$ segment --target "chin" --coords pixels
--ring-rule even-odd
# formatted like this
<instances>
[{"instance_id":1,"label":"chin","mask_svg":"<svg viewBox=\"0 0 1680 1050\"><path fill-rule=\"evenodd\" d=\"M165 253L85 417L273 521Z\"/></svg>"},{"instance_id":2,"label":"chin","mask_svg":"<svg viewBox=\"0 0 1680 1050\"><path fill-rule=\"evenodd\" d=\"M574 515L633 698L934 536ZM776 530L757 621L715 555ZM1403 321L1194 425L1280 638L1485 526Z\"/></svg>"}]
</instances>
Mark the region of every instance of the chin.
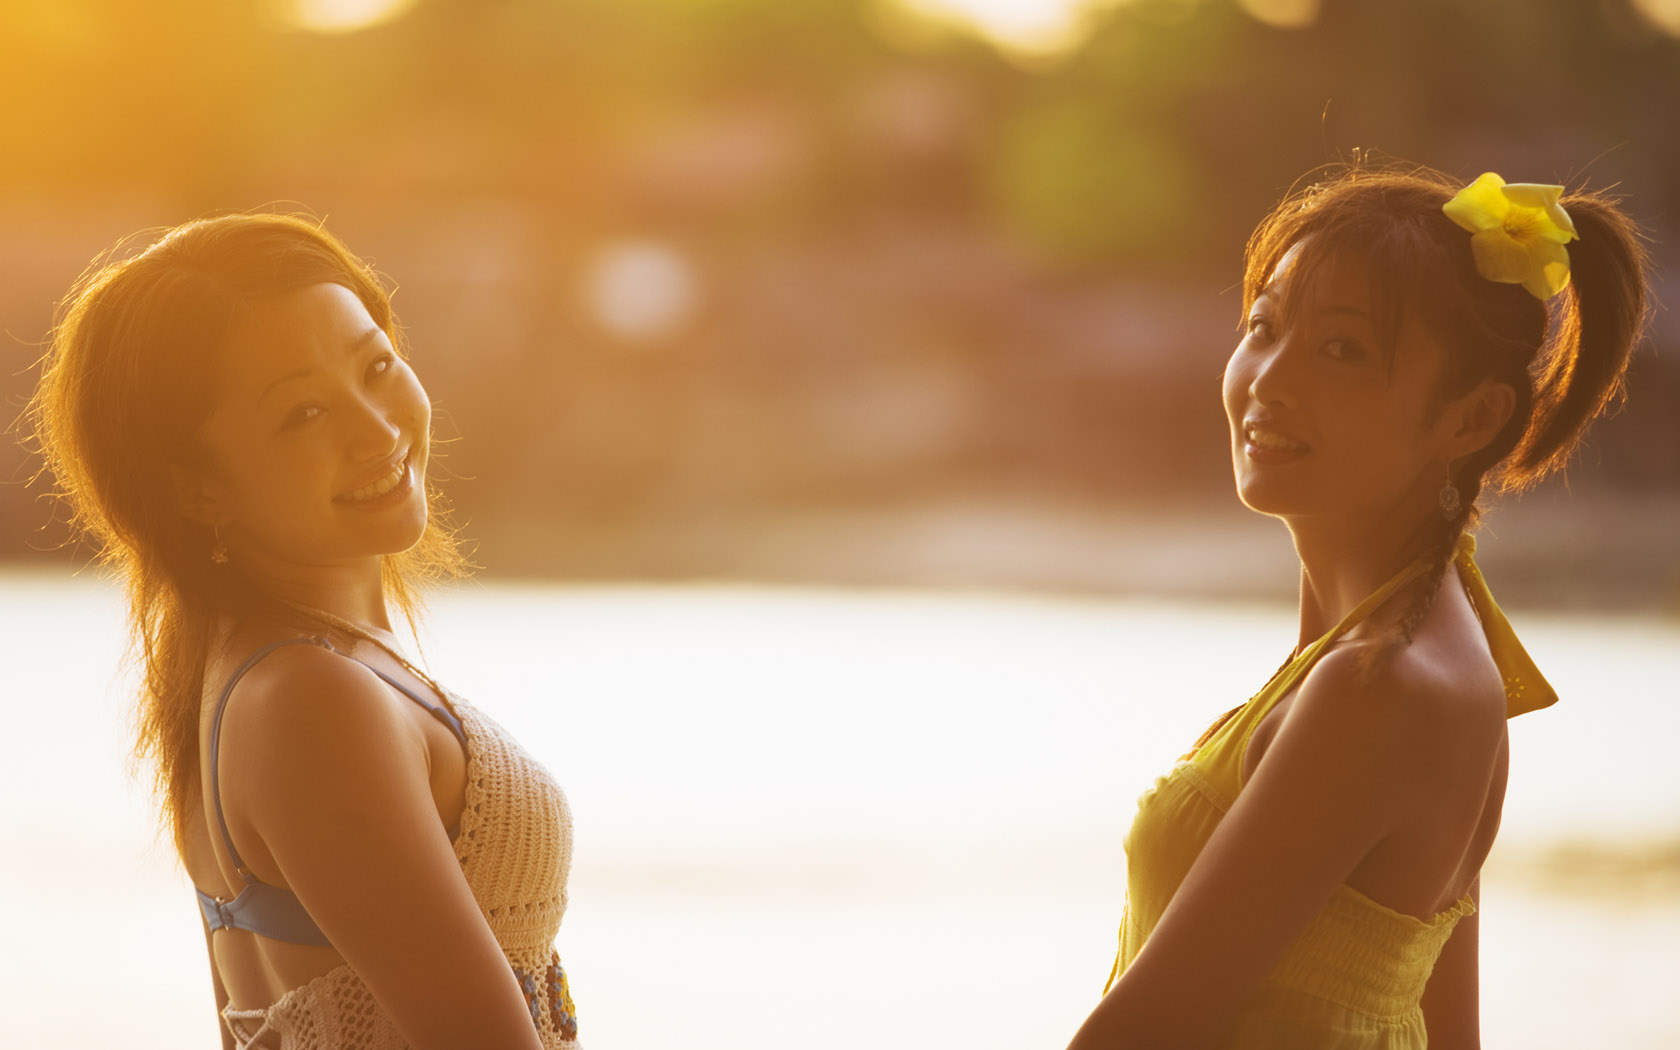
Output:
<instances>
[{"instance_id":1,"label":"chin","mask_svg":"<svg viewBox=\"0 0 1680 1050\"><path fill-rule=\"evenodd\" d=\"M404 527L393 536L393 541L389 548L381 552L385 554L401 554L415 547L423 539L428 520L428 516L423 505L420 512L414 519L404 523Z\"/></svg>"},{"instance_id":2,"label":"chin","mask_svg":"<svg viewBox=\"0 0 1680 1050\"><path fill-rule=\"evenodd\" d=\"M1257 513L1280 517L1301 512L1306 508L1298 493L1291 492L1284 486L1260 478L1238 476L1236 480L1236 494L1245 507Z\"/></svg>"},{"instance_id":3,"label":"chin","mask_svg":"<svg viewBox=\"0 0 1680 1050\"><path fill-rule=\"evenodd\" d=\"M365 531L358 537L344 545L355 549L354 557L400 555L415 547L423 538L428 519L423 509L418 514L403 520L381 523L382 527Z\"/></svg>"}]
</instances>

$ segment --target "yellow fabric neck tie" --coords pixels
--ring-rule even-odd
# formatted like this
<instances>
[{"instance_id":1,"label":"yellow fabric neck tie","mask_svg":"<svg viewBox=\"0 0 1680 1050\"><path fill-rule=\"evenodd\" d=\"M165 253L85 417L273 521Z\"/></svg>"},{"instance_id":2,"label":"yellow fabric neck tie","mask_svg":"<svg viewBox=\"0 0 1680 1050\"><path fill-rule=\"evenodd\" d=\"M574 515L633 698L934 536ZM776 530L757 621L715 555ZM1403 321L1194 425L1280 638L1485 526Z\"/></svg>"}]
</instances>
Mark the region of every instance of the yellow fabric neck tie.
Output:
<instances>
[{"instance_id":1,"label":"yellow fabric neck tie","mask_svg":"<svg viewBox=\"0 0 1680 1050\"><path fill-rule=\"evenodd\" d=\"M1481 572L1474 560L1476 545L1474 537L1466 534L1460 540L1454 556L1460 577L1473 608L1481 623L1493 658L1501 674L1506 694L1508 718L1552 706L1558 699L1556 693L1542 675L1517 637L1508 620L1495 601Z\"/></svg>"}]
</instances>

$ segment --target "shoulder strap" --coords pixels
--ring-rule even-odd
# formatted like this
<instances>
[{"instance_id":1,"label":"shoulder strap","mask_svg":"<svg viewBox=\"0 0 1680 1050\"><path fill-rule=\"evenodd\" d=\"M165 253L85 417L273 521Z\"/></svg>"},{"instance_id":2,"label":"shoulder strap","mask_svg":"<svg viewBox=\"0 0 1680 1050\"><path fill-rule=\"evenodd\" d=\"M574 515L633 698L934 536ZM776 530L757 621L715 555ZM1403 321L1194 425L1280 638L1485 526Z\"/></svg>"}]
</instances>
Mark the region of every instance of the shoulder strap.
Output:
<instances>
[{"instance_id":1,"label":"shoulder strap","mask_svg":"<svg viewBox=\"0 0 1680 1050\"><path fill-rule=\"evenodd\" d=\"M278 640L261 647L240 664L230 677L218 699L212 723L208 774L210 778L213 802L217 823L230 858L247 886L261 883L245 865L232 840L220 796L218 775L220 730L227 703L236 684L251 668L272 652L286 645L312 644L354 660L351 656L336 649L324 636L308 636ZM464 729L457 715L446 707L428 701L395 679L376 668L363 664L384 682L426 710L449 728L464 748L468 745Z\"/></svg>"},{"instance_id":2,"label":"shoulder strap","mask_svg":"<svg viewBox=\"0 0 1680 1050\"><path fill-rule=\"evenodd\" d=\"M258 662L283 645L312 644L354 660L349 654L340 652L324 637L313 636L284 639L263 646L242 662L229 679L218 698L212 724L209 771L213 801L218 825L228 854L245 885L232 900L223 900L194 888L208 930L241 929L281 941L309 945L327 945L331 943L293 892L263 883L248 869L233 842L219 793L219 737L223 717L234 686ZM463 727L452 710L431 703L376 668L363 664L384 682L418 704L449 727L465 749L467 742Z\"/></svg>"},{"instance_id":3,"label":"shoulder strap","mask_svg":"<svg viewBox=\"0 0 1680 1050\"><path fill-rule=\"evenodd\" d=\"M1337 625L1303 649L1297 657L1284 667L1263 692L1270 690L1275 697L1286 693L1318 660L1328 647L1354 626L1360 623L1404 586L1408 584L1428 567L1430 559L1425 556L1415 560L1397 573L1347 613Z\"/></svg>"},{"instance_id":4,"label":"shoulder strap","mask_svg":"<svg viewBox=\"0 0 1680 1050\"><path fill-rule=\"evenodd\" d=\"M231 675L218 698L212 722L208 772L217 823L230 858L238 872L247 885L259 884L259 880L246 867L232 840L220 796L218 775L220 730L228 701L235 686L246 673L266 656L284 646L300 644L312 644L333 652L338 652L326 638L317 635L279 640L263 646L249 656Z\"/></svg>"},{"instance_id":5,"label":"shoulder strap","mask_svg":"<svg viewBox=\"0 0 1680 1050\"><path fill-rule=\"evenodd\" d=\"M427 711L451 730L464 749L468 746L464 729L457 715L447 707L432 703L397 680L377 668L363 664L371 671L387 684Z\"/></svg>"},{"instance_id":6,"label":"shoulder strap","mask_svg":"<svg viewBox=\"0 0 1680 1050\"><path fill-rule=\"evenodd\" d=\"M1402 569L1347 613L1336 625L1283 664L1250 700L1228 712L1204 733L1184 759L1195 759L1207 769L1217 763L1219 754L1228 753L1232 756L1230 768L1239 771L1229 775L1240 779L1232 783L1232 793L1240 786L1241 756L1255 727L1281 698L1311 669L1334 642L1388 600L1396 591L1416 578L1428 566L1429 558L1421 557Z\"/></svg>"}]
</instances>

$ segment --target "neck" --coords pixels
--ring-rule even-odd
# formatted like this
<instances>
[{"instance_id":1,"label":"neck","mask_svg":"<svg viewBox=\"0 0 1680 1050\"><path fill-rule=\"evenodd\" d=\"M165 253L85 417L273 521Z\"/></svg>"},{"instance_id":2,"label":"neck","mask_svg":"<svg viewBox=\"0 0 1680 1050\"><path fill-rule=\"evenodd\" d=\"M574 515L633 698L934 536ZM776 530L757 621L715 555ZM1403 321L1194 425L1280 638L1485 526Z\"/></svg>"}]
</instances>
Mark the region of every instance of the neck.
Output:
<instances>
[{"instance_id":1,"label":"neck","mask_svg":"<svg viewBox=\"0 0 1680 1050\"><path fill-rule=\"evenodd\" d=\"M242 559L237 569L260 592L281 602L322 611L371 631L390 633L391 623L385 598L380 557L374 557L336 565L316 566L274 565L259 559Z\"/></svg>"},{"instance_id":2,"label":"neck","mask_svg":"<svg viewBox=\"0 0 1680 1050\"><path fill-rule=\"evenodd\" d=\"M1301 564L1300 607L1298 646L1305 647L1335 627L1364 600L1413 561L1429 551L1436 538L1432 522L1416 514L1393 514L1354 519L1318 517L1286 517Z\"/></svg>"}]
</instances>

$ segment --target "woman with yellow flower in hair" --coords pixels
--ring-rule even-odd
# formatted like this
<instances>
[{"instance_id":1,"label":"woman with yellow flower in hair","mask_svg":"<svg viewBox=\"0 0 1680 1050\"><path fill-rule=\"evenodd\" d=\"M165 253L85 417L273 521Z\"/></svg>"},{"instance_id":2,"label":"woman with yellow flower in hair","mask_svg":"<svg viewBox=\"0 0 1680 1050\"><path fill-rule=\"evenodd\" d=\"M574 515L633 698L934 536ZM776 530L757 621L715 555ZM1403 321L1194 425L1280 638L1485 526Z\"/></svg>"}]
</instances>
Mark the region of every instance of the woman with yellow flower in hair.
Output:
<instances>
[{"instance_id":1,"label":"woman with yellow flower in hair","mask_svg":"<svg viewBox=\"0 0 1680 1050\"><path fill-rule=\"evenodd\" d=\"M1499 828L1508 760L1507 719L1557 700L1494 601L1472 555L1481 493L1520 489L1563 467L1587 426L1618 393L1646 314L1645 264L1634 224L1606 197L1482 176L1465 188L1433 172L1349 171L1290 196L1260 224L1247 246L1243 336L1226 369L1223 386L1238 494L1246 505L1289 526L1301 563L1298 646L1254 698L1221 718L1141 800L1125 843L1129 861L1119 952L1106 994L1075 1036L1071 1050L1213 1047L1330 1050L1410 1050L1479 1047L1477 909L1480 869Z\"/></svg>"}]
</instances>

